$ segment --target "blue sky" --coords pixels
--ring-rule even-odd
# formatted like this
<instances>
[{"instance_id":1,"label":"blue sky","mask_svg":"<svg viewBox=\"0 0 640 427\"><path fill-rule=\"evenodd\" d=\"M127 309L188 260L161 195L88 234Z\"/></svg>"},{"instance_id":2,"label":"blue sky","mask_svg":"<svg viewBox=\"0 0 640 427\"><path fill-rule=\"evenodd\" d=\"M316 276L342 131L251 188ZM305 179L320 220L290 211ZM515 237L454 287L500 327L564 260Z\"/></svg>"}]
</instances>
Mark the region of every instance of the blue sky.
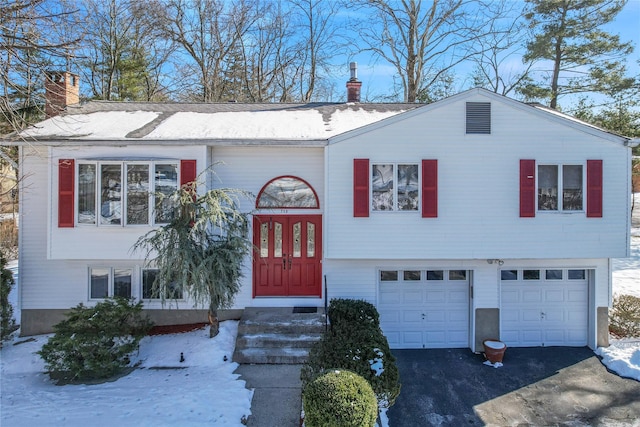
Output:
<instances>
[{"instance_id":1,"label":"blue sky","mask_svg":"<svg viewBox=\"0 0 640 427\"><path fill-rule=\"evenodd\" d=\"M380 101L375 96L380 95L390 95L390 88L393 84L393 77L395 70L391 65L381 60L375 62L369 53L361 53L345 59L342 65L344 72L338 70L344 77L336 76L336 90L338 97L343 89L346 93L345 84L349 77L349 62L354 61L358 63L358 77L363 84L362 89L363 101L367 97L374 101ZM606 31L615 34L619 34L622 41L632 41L636 49L626 64L631 74L640 75L640 66L638 62L640 58L640 0L629 0L614 22L602 28ZM473 67L472 63L465 66L456 71L457 89L461 91L470 87L470 73ZM512 62L513 67L520 67L521 61L515 57Z\"/></svg>"}]
</instances>

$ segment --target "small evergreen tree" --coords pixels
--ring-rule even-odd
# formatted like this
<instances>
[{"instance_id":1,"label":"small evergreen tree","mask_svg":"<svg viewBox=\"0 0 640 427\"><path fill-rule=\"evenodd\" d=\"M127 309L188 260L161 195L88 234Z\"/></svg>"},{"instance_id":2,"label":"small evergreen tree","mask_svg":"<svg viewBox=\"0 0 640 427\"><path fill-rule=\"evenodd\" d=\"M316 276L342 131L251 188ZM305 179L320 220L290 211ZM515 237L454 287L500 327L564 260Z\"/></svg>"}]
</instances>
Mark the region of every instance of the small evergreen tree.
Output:
<instances>
[{"instance_id":1,"label":"small evergreen tree","mask_svg":"<svg viewBox=\"0 0 640 427\"><path fill-rule=\"evenodd\" d=\"M252 241L248 238L249 224L248 214L240 212L239 203L241 198L251 199L251 195L241 190L224 188L210 190L203 194L196 194L194 183L182 187L170 196L174 202L176 207L174 219L170 223L151 231L138 239L134 246L134 251L144 251L147 264L158 269L158 274L152 288L152 293L163 300L169 293L169 286L176 284L193 299L196 304L209 306L210 336L215 337L219 331L218 310L231 306L241 284L243 261L253 248Z\"/></svg>"},{"instance_id":2,"label":"small evergreen tree","mask_svg":"<svg viewBox=\"0 0 640 427\"><path fill-rule=\"evenodd\" d=\"M141 339L149 332L152 324L142 313L142 302L133 303L133 301L118 297L114 299L107 299L90 308L81 304L71 309L66 315L66 319L54 326L54 334L38 353L45 362L47 370L52 378L66 381L108 378L121 372L130 362L130 355L137 350Z\"/></svg>"},{"instance_id":3,"label":"small evergreen tree","mask_svg":"<svg viewBox=\"0 0 640 427\"><path fill-rule=\"evenodd\" d=\"M12 333L18 328L13 317L13 308L9 301L9 295L14 284L14 279L11 271L6 268L7 262L4 253L0 252L0 347L2 342L10 338Z\"/></svg>"}]
</instances>

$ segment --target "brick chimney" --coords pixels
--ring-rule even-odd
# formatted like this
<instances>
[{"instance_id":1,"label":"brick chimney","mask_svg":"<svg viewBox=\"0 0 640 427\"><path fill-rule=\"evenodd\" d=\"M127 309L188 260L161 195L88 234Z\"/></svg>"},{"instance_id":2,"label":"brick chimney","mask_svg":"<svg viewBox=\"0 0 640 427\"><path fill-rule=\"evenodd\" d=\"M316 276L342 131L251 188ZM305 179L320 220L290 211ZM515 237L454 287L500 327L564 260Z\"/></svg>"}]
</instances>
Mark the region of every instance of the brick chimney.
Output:
<instances>
[{"instance_id":1,"label":"brick chimney","mask_svg":"<svg viewBox=\"0 0 640 427\"><path fill-rule=\"evenodd\" d=\"M64 71L50 71L45 73L45 110L46 118L50 118L59 115L67 106L79 103L79 79L78 75Z\"/></svg>"},{"instance_id":2,"label":"brick chimney","mask_svg":"<svg viewBox=\"0 0 640 427\"><path fill-rule=\"evenodd\" d=\"M350 78L346 84L347 90L347 102L352 103L359 103L360 101L361 88L362 84L357 78L357 62L350 62Z\"/></svg>"}]
</instances>

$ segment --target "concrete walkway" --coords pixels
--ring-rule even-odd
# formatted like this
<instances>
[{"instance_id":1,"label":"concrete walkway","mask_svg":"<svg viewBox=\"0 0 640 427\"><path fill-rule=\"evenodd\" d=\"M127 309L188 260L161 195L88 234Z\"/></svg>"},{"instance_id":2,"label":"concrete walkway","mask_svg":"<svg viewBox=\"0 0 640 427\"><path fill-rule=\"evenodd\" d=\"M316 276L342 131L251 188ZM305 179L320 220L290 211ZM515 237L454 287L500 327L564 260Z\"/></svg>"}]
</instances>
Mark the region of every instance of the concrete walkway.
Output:
<instances>
[{"instance_id":1,"label":"concrete walkway","mask_svg":"<svg viewBox=\"0 0 640 427\"><path fill-rule=\"evenodd\" d=\"M241 364L235 372L241 375L240 379L245 380L247 389L255 389L251 405L251 414L248 419L247 427L300 427L301 403L301 387L300 372L302 365Z\"/></svg>"}]
</instances>

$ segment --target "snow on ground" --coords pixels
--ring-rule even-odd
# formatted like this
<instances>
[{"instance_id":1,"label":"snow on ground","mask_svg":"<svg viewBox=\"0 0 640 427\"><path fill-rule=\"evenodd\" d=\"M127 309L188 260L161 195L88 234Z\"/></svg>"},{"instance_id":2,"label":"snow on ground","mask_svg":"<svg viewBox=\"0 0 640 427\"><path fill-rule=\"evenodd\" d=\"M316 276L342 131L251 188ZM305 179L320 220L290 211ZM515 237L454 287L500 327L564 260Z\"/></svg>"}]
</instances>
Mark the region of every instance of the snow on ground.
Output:
<instances>
[{"instance_id":1,"label":"snow on ground","mask_svg":"<svg viewBox=\"0 0 640 427\"><path fill-rule=\"evenodd\" d=\"M253 391L245 388L245 381L238 379L239 375L233 373L239 364L231 362L237 332L237 321L226 321L221 323L220 335L210 340L208 328L188 333L145 337L136 360L141 362L140 368L115 381L96 385L55 385L44 372L43 360L35 354L47 340L49 335L35 336L35 340L16 345L7 342L1 350L1 404L0 425L7 427L31 425L44 426L154 426L242 426L241 418L249 416ZM180 363L180 353L184 355L185 361ZM14 339L14 344L26 339Z\"/></svg>"},{"instance_id":2,"label":"snow on ground","mask_svg":"<svg viewBox=\"0 0 640 427\"><path fill-rule=\"evenodd\" d=\"M15 345L7 342L0 352L0 426L7 427L30 425L47 426L64 425L70 427L90 425L95 426L199 426L203 425L242 426L241 418L249 416L253 391L245 389L245 382L233 373L238 365L230 361L234 349L237 330L237 321L222 322L219 337L208 339L208 329L203 329L188 333L147 337L141 342L141 348L136 360L141 362L141 368L115 381L97 385L76 385L56 386L44 372L44 362L35 354L47 340L49 335L35 336L34 340ZM599 348L596 352L608 368L622 376L640 381L640 340L613 340L609 348ZM613 260L613 294L630 294L640 297L640 226L632 228L631 258ZM19 320L16 291L10 297ZM17 276L18 264L12 261L8 266ZM180 363L180 352L185 356L185 363ZM26 340L15 338L13 344ZM150 369L159 367L183 369ZM389 422L384 416L384 426Z\"/></svg>"}]
</instances>

